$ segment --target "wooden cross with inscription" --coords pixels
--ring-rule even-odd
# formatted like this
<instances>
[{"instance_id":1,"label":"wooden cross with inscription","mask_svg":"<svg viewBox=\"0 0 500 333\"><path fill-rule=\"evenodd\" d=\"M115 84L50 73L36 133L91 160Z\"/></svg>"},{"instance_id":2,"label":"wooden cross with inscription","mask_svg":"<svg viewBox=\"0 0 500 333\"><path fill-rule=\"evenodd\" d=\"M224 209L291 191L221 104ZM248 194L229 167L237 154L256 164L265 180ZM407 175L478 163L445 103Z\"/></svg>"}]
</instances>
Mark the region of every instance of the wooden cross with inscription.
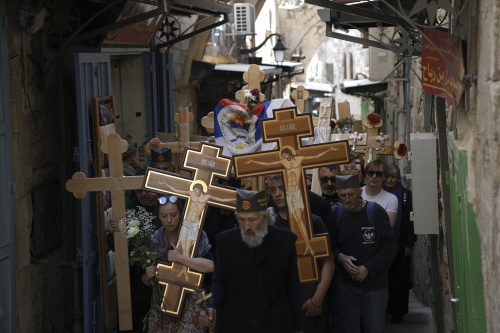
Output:
<instances>
[{"instance_id":1,"label":"wooden cross with inscription","mask_svg":"<svg viewBox=\"0 0 500 333\"><path fill-rule=\"evenodd\" d=\"M176 246L180 248L183 255L192 257L196 254L196 250L202 229L207 204L230 210L235 210L236 196L236 189L214 185L212 183L214 177L225 178L229 176L231 168L231 159L221 155L222 147L202 142L200 149L186 147L182 167L194 174L192 178L186 177L173 173L148 168L143 189L158 193L168 193L180 196L186 199L187 203L182 224L179 229L179 233ZM169 264L159 263L157 276L161 284L166 285L162 307L162 311L178 317L183 302L185 293L192 292L201 285L204 274L192 271L182 264L176 263Z\"/></svg>"},{"instance_id":2,"label":"wooden cross with inscription","mask_svg":"<svg viewBox=\"0 0 500 333\"><path fill-rule=\"evenodd\" d=\"M81 199L85 197L88 192L111 191L112 209L113 218L118 221L126 217L125 194L125 190L129 190L140 189L144 180L144 176L139 176L123 177L123 170L122 153L126 151L128 147L128 143L120 138L119 134L110 134L107 139L101 146L103 152L108 154L110 177L87 178L82 172L76 172L71 179L66 182L66 189L74 194L76 198ZM113 232L115 251L116 267L119 325L120 330L132 330L132 318L130 286L128 245L125 236L120 232Z\"/></svg>"},{"instance_id":3,"label":"wooden cross with inscription","mask_svg":"<svg viewBox=\"0 0 500 333\"><path fill-rule=\"evenodd\" d=\"M291 93L291 97L294 99L294 103L297 107L300 112L303 113L305 112L305 102L309 97L309 93L305 88L304 86L300 85Z\"/></svg>"},{"instance_id":4,"label":"wooden cross with inscription","mask_svg":"<svg viewBox=\"0 0 500 333\"><path fill-rule=\"evenodd\" d=\"M303 147L300 142L301 137L307 137L312 135L312 118L310 114L298 115L296 107L274 110L275 118L267 119L262 122L263 142L278 141L278 151L274 151L252 154L233 156L236 178L254 176L283 172L291 228L298 238L296 243L297 249L300 282L313 282L319 279L317 259L330 256L328 240L327 235L313 236L309 202L304 169L320 167L326 165L349 163L349 149L347 141L341 141Z\"/></svg>"}]
</instances>

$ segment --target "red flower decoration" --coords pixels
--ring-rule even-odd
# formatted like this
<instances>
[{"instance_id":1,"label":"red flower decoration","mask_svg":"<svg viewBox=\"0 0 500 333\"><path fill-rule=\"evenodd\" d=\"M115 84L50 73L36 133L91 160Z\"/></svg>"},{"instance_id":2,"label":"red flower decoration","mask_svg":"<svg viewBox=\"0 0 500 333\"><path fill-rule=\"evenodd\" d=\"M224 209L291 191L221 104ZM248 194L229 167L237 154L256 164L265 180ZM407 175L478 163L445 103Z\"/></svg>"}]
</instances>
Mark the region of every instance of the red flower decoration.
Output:
<instances>
[{"instance_id":1,"label":"red flower decoration","mask_svg":"<svg viewBox=\"0 0 500 333\"><path fill-rule=\"evenodd\" d=\"M255 99L258 100L259 100L260 93L259 89L255 88L256 89L252 89L250 92Z\"/></svg>"},{"instance_id":2,"label":"red flower decoration","mask_svg":"<svg viewBox=\"0 0 500 333\"><path fill-rule=\"evenodd\" d=\"M397 150L397 154L400 156L402 156L406 155L406 154L408 150L407 146L403 143L401 144L400 144Z\"/></svg>"},{"instance_id":3,"label":"red flower decoration","mask_svg":"<svg viewBox=\"0 0 500 333\"><path fill-rule=\"evenodd\" d=\"M335 120L331 119L330 125L333 129L334 128L336 124Z\"/></svg>"},{"instance_id":4,"label":"red flower decoration","mask_svg":"<svg viewBox=\"0 0 500 333\"><path fill-rule=\"evenodd\" d=\"M376 124L380 122L380 117L378 115L374 114L369 114L367 117L368 122L371 124Z\"/></svg>"}]
</instances>

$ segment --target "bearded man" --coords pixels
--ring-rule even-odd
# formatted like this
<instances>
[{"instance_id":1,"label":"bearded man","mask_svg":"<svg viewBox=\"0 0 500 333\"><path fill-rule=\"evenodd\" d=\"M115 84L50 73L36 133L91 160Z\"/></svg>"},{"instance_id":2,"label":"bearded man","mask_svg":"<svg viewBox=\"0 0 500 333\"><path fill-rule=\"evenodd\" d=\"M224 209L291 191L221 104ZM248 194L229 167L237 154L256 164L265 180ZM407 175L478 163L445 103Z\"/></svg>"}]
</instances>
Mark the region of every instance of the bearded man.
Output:
<instances>
[{"instance_id":1,"label":"bearded man","mask_svg":"<svg viewBox=\"0 0 500 333\"><path fill-rule=\"evenodd\" d=\"M200 321L206 326L213 326L215 321L217 333L231 332L286 333L303 332L303 321L301 289L298 272L295 242L297 238L291 231L273 226L273 218L272 209L267 209L267 199L265 190L259 192L242 190L237 190L236 215L240 228L236 228L220 233L217 237L217 265L214 272L211 291L213 296L213 302L207 313L201 312Z\"/></svg>"}]
</instances>

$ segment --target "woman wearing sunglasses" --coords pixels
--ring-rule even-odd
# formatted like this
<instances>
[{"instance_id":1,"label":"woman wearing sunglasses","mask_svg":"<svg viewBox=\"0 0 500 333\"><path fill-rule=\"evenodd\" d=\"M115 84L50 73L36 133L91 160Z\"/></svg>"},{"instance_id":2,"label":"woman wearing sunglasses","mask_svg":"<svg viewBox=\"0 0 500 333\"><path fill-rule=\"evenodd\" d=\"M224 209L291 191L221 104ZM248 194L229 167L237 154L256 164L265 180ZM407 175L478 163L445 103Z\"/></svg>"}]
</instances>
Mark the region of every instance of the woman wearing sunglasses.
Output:
<instances>
[{"instance_id":1,"label":"woman wearing sunglasses","mask_svg":"<svg viewBox=\"0 0 500 333\"><path fill-rule=\"evenodd\" d=\"M177 196L158 197L159 206L158 211L158 216L163 226L152 235L151 250L159 254L159 261L168 263L177 262L195 271L203 273L210 273L214 271L214 264L213 257L210 250L211 246L204 231L203 230L198 244L196 256L192 258L184 255L175 247L179 232L181 217L183 210L183 205ZM187 294L179 317L170 316L161 312L151 311L149 323L149 332L197 332L204 333L203 328L199 320L198 312L195 302L196 300L192 294ZM146 269L147 278L150 282L156 271L156 266L151 266Z\"/></svg>"}]
</instances>

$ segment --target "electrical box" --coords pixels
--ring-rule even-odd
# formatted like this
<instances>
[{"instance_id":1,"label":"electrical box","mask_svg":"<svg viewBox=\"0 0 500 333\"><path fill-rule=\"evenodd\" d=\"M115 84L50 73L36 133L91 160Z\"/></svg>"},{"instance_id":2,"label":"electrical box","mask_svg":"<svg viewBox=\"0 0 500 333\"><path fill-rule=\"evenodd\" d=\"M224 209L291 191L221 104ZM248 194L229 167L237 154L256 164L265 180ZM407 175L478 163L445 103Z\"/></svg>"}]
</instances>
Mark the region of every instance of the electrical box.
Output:
<instances>
[{"instance_id":1,"label":"electrical box","mask_svg":"<svg viewBox=\"0 0 500 333\"><path fill-rule=\"evenodd\" d=\"M254 5L247 3L235 3L234 8L235 34L240 35L255 35L255 9Z\"/></svg>"},{"instance_id":2,"label":"electrical box","mask_svg":"<svg viewBox=\"0 0 500 333\"><path fill-rule=\"evenodd\" d=\"M437 137L432 133L410 133L412 173L411 176L412 181L413 207L413 217L415 234L438 234L439 230L438 199L438 181L437 158Z\"/></svg>"}]
</instances>

